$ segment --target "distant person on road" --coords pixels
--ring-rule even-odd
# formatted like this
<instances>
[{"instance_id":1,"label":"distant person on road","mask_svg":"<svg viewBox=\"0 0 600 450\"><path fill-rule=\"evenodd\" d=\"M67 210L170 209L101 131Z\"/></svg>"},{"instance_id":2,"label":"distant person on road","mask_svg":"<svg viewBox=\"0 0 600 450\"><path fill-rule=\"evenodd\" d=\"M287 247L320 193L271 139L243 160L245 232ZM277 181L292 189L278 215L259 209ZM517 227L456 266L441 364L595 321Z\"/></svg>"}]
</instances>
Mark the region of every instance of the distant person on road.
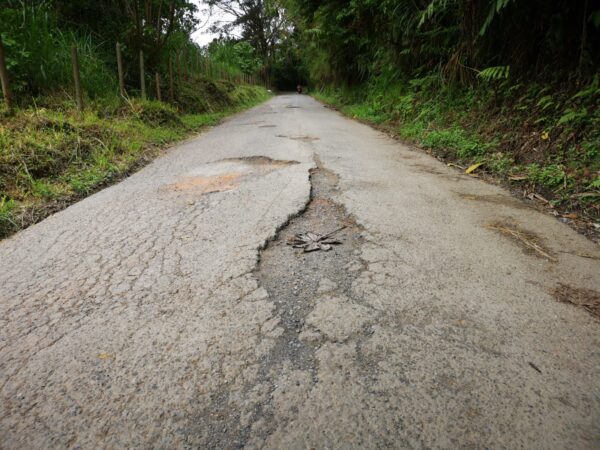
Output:
<instances>
[{"instance_id":1,"label":"distant person on road","mask_svg":"<svg viewBox=\"0 0 600 450\"><path fill-rule=\"evenodd\" d=\"M297 92L298 94L302 94L302 88L301 84L298 84L297 87Z\"/></svg>"}]
</instances>

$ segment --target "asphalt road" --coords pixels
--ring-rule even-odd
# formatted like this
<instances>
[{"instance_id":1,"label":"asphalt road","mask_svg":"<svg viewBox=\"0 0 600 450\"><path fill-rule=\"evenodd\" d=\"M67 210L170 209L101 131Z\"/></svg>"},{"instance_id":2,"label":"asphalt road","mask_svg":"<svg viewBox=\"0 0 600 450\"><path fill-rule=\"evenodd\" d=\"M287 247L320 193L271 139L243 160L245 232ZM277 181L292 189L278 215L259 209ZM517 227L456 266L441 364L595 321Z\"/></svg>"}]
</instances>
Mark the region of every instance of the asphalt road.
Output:
<instances>
[{"instance_id":1,"label":"asphalt road","mask_svg":"<svg viewBox=\"0 0 600 450\"><path fill-rule=\"evenodd\" d=\"M0 243L0 448L270 448L274 449L403 448L597 448L600 444L600 324L583 308L556 301L556 288L563 297L581 299L600 291L600 248L557 220L522 203L503 190L463 174L368 127L342 117L307 96L279 96L172 149L130 178L98 193ZM341 243L328 253L305 254L282 241L302 229L323 233L342 223Z\"/></svg>"}]
</instances>

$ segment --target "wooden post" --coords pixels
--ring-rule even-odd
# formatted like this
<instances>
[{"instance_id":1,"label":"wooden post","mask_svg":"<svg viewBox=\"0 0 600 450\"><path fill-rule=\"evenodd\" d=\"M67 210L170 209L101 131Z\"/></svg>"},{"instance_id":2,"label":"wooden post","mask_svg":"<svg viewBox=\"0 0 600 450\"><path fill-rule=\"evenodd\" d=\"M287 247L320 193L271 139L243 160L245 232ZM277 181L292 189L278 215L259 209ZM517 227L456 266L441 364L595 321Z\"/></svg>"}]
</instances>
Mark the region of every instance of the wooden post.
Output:
<instances>
[{"instance_id":1,"label":"wooden post","mask_svg":"<svg viewBox=\"0 0 600 450\"><path fill-rule=\"evenodd\" d=\"M124 74L122 58L122 57L120 45L117 41L116 46L116 51L118 71L119 87L120 94L123 98L124 97L126 96L124 80Z\"/></svg>"},{"instance_id":2,"label":"wooden post","mask_svg":"<svg viewBox=\"0 0 600 450\"><path fill-rule=\"evenodd\" d=\"M77 105L78 111L83 111L83 97L81 85L80 74L80 69L77 49L74 44L71 48L71 52L73 71L73 76L75 87L75 94Z\"/></svg>"},{"instance_id":3,"label":"wooden post","mask_svg":"<svg viewBox=\"0 0 600 450\"><path fill-rule=\"evenodd\" d=\"M6 65L3 43L0 34L0 80L3 94L9 113L12 112L12 98L9 84L8 73Z\"/></svg>"},{"instance_id":4,"label":"wooden post","mask_svg":"<svg viewBox=\"0 0 600 450\"><path fill-rule=\"evenodd\" d=\"M169 98L171 103L175 102L174 101L174 89L173 70L172 57L173 56L169 55Z\"/></svg>"},{"instance_id":5,"label":"wooden post","mask_svg":"<svg viewBox=\"0 0 600 450\"><path fill-rule=\"evenodd\" d=\"M145 80L144 61L143 50L140 50L139 55L140 71L141 93L142 99L146 100L146 89Z\"/></svg>"},{"instance_id":6,"label":"wooden post","mask_svg":"<svg viewBox=\"0 0 600 450\"><path fill-rule=\"evenodd\" d=\"M160 75L157 71L155 74L156 84L156 93L157 99L158 101L162 101L161 91L160 84Z\"/></svg>"}]
</instances>

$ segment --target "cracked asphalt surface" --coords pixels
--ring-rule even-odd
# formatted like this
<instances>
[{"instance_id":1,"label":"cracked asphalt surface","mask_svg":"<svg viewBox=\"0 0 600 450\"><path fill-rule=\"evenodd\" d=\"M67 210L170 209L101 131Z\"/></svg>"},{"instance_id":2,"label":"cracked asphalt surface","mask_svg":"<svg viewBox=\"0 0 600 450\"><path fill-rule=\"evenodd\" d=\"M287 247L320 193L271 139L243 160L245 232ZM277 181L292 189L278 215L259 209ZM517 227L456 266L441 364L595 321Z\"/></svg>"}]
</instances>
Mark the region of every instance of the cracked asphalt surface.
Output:
<instances>
[{"instance_id":1,"label":"cracked asphalt surface","mask_svg":"<svg viewBox=\"0 0 600 450\"><path fill-rule=\"evenodd\" d=\"M506 191L460 173L365 126L340 116L307 96L284 95L230 119L206 133L176 147L130 178L98 193L0 243L0 448L218 448L327 449L350 448L598 448L600 437L600 323L584 310L555 300L551 292L560 284L600 292L600 249L559 222L511 197ZM305 254L284 244L286 239L298 231L326 232L340 224L349 225L340 235L344 242L328 253ZM489 227L502 221L536 235L557 262L523 250L515 241Z\"/></svg>"}]
</instances>

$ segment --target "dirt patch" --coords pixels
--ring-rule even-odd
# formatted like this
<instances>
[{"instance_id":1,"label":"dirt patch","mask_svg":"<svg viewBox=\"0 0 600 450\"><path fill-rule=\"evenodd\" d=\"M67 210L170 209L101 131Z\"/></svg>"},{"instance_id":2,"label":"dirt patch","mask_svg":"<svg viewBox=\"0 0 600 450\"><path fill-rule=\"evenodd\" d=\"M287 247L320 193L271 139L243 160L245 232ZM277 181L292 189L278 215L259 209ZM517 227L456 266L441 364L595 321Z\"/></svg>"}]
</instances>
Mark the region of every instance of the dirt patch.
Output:
<instances>
[{"instance_id":1,"label":"dirt patch","mask_svg":"<svg viewBox=\"0 0 600 450\"><path fill-rule=\"evenodd\" d=\"M518 244L525 252L548 260L552 262L556 262L558 261L551 251L542 244L542 239L532 232L521 229L514 223L510 222L502 222L498 221L490 224L486 227L509 238Z\"/></svg>"},{"instance_id":2,"label":"dirt patch","mask_svg":"<svg viewBox=\"0 0 600 450\"><path fill-rule=\"evenodd\" d=\"M274 128L277 126L275 125L261 125L257 128Z\"/></svg>"},{"instance_id":3,"label":"dirt patch","mask_svg":"<svg viewBox=\"0 0 600 450\"><path fill-rule=\"evenodd\" d=\"M552 294L557 301L564 303L568 303L584 309L597 319L600 319L600 293L596 291L587 289L579 289L560 282L552 292Z\"/></svg>"}]
</instances>

